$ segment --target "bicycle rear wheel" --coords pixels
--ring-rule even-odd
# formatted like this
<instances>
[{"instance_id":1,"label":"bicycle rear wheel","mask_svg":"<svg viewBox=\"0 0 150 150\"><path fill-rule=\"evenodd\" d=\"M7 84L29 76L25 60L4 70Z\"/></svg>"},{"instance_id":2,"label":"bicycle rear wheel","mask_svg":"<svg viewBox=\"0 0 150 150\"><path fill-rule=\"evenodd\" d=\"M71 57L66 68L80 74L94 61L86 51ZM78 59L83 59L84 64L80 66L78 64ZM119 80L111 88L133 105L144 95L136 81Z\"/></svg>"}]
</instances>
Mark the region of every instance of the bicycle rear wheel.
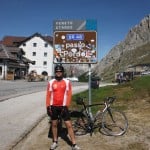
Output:
<instances>
[{"instance_id":1,"label":"bicycle rear wheel","mask_svg":"<svg viewBox=\"0 0 150 150\"><path fill-rule=\"evenodd\" d=\"M103 113L102 118L102 127L104 130L108 135L117 136L123 135L126 131L128 127L128 121L124 113L118 110L109 108Z\"/></svg>"},{"instance_id":2,"label":"bicycle rear wheel","mask_svg":"<svg viewBox=\"0 0 150 150\"><path fill-rule=\"evenodd\" d=\"M80 116L75 120L72 121L72 124L75 135L77 135L78 136L87 134L87 127L88 121L85 115L81 112Z\"/></svg>"}]
</instances>

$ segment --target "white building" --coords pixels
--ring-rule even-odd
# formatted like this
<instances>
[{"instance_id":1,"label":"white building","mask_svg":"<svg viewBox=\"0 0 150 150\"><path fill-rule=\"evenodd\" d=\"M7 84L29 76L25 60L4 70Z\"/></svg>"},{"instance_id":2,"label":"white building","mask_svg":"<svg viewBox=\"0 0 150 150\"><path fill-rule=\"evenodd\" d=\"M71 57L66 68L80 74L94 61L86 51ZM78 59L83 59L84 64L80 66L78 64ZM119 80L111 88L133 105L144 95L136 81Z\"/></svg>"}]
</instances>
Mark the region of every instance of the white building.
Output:
<instances>
[{"instance_id":1,"label":"white building","mask_svg":"<svg viewBox=\"0 0 150 150\"><path fill-rule=\"evenodd\" d=\"M46 75L50 77L54 76L53 75L53 50L52 41L52 37L48 36L42 36L41 34L37 33L35 33L35 34L28 38L27 38L23 41L21 43L19 47L23 49L25 53L25 57L35 62L35 64L30 64L29 69L29 74L32 71L36 71L38 75Z\"/></svg>"}]
</instances>

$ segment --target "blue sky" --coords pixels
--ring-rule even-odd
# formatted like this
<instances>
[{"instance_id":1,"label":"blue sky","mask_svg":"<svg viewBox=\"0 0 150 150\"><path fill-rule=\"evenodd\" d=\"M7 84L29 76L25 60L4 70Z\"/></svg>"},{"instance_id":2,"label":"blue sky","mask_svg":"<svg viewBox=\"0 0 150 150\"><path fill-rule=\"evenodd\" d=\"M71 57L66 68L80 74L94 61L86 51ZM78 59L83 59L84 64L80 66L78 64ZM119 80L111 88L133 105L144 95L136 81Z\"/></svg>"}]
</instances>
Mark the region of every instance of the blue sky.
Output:
<instances>
[{"instance_id":1,"label":"blue sky","mask_svg":"<svg viewBox=\"0 0 150 150\"><path fill-rule=\"evenodd\" d=\"M140 22L144 17L150 14L150 0L0 0L0 39L7 35L20 36L30 36L37 32L41 33L43 35L48 35L53 36L53 21L60 19L76 20L97 19L97 29L98 37L97 41L98 47L98 56L99 60L105 56L111 49L114 46L124 39L130 29Z\"/></svg>"}]
</instances>

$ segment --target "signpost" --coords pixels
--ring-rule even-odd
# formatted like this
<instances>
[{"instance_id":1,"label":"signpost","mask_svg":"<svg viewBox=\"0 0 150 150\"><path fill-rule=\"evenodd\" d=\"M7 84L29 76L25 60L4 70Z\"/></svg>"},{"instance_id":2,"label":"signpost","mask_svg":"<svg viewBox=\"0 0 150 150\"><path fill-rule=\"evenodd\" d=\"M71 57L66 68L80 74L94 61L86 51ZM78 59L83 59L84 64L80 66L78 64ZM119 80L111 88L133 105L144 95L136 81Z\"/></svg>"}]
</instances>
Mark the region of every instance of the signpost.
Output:
<instances>
[{"instance_id":1,"label":"signpost","mask_svg":"<svg viewBox=\"0 0 150 150\"><path fill-rule=\"evenodd\" d=\"M92 19L88 19L86 20L55 20L53 23L53 31L97 31L97 21Z\"/></svg>"},{"instance_id":2,"label":"signpost","mask_svg":"<svg viewBox=\"0 0 150 150\"><path fill-rule=\"evenodd\" d=\"M97 63L97 43L96 45L97 33L94 31L58 31L54 32L54 52L55 50L54 59L54 63L79 63L77 64L84 63L89 63L87 64Z\"/></svg>"},{"instance_id":3,"label":"signpost","mask_svg":"<svg viewBox=\"0 0 150 150\"><path fill-rule=\"evenodd\" d=\"M91 64L97 63L97 58L98 54L97 49L97 21L95 20L91 20L87 19L89 20L55 20L53 23L54 38L53 42L54 52L54 63L68 64L88 64L89 66L89 105L91 105ZM90 107L89 111L92 115Z\"/></svg>"}]
</instances>

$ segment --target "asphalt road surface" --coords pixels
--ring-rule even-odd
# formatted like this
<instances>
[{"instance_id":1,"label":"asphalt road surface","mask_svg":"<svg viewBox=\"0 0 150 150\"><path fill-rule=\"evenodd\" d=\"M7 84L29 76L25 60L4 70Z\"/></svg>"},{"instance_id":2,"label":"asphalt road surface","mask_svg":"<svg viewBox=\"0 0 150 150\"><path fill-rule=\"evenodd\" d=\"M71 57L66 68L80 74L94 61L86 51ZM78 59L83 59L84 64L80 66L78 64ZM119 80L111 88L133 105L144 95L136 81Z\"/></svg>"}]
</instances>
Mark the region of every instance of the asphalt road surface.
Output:
<instances>
[{"instance_id":1,"label":"asphalt road surface","mask_svg":"<svg viewBox=\"0 0 150 150\"><path fill-rule=\"evenodd\" d=\"M30 94L35 92L44 91L46 90L47 82L48 81L38 82L28 82L25 80L20 80L10 81L0 80L0 101L3 101L8 99L11 98L27 94ZM82 85L86 85L88 83L72 82L73 87Z\"/></svg>"},{"instance_id":2,"label":"asphalt road surface","mask_svg":"<svg viewBox=\"0 0 150 150\"><path fill-rule=\"evenodd\" d=\"M0 134L0 150L8 150L12 148L14 146L28 133L36 126L36 124L46 116L45 101L46 88L47 82L29 82L23 81L19 80L21 81L0 81ZM73 94L79 92L80 92L88 88L88 84L82 83L84 84L78 83L72 83L73 85Z\"/></svg>"}]
</instances>

